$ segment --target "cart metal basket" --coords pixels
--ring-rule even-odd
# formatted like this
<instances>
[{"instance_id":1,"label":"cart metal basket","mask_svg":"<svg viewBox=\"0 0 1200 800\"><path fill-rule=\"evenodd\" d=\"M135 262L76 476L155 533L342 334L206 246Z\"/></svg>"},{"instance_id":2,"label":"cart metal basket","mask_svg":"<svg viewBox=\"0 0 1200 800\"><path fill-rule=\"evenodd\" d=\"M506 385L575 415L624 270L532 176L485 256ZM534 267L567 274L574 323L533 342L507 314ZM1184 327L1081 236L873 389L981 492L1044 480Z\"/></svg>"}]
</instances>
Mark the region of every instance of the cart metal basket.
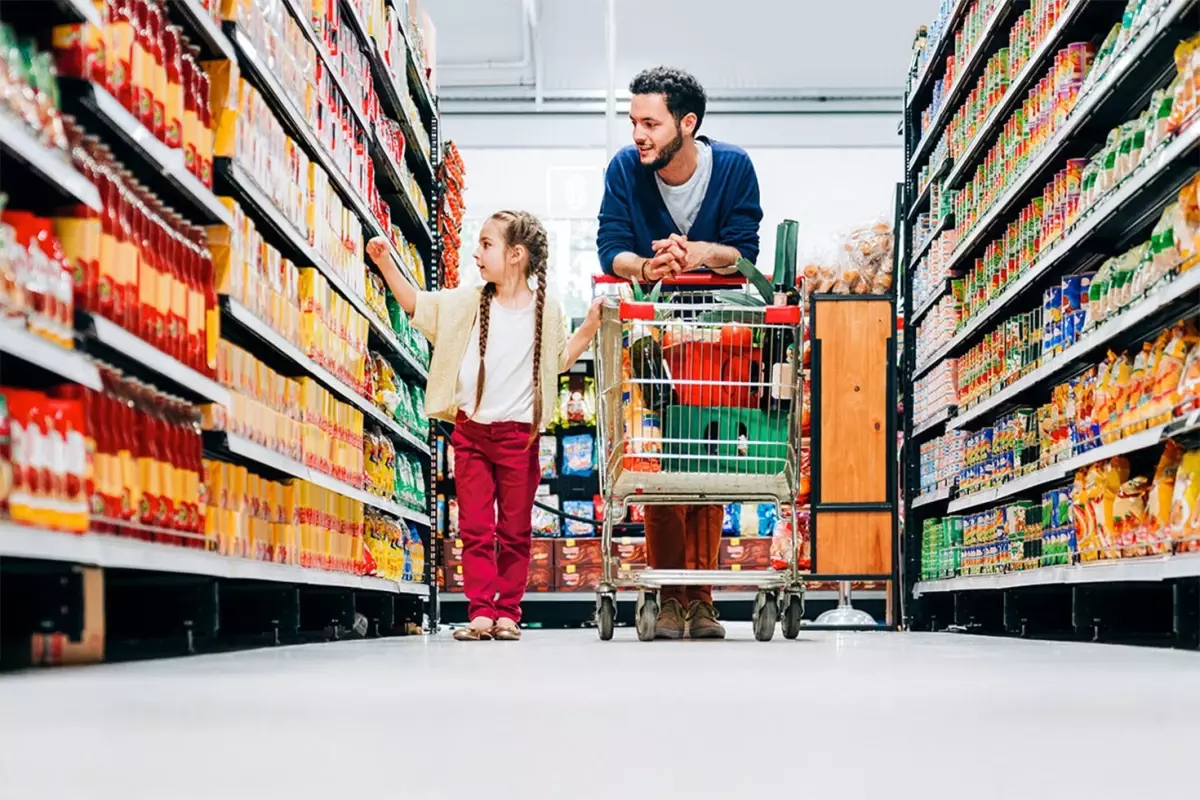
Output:
<instances>
[{"instance_id":1,"label":"cart metal basket","mask_svg":"<svg viewBox=\"0 0 1200 800\"><path fill-rule=\"evenodd\" d=\"M602 531L602 578L598 589L596 618L601 640L612 639L618 589L638 589L636 624L639 640L653 640L659 608L658 591L664 587L707 584L758 588L753 617L756 639L769 641L780 618L787 638L795 638L800 631L804 591L798 564L801 545L794 507L799 493L802 317L797 305L767 305L743 289L722 292L682 290L667 294L662 302L609 301L604 305L596 349L596 361L601 493L605 507ZM622 569L616 561L613 545L613 522L624 518L627 505L713 505L735 503L774 504L792 533L788 567L758 571Z\"/></svg>"}]
</instances>

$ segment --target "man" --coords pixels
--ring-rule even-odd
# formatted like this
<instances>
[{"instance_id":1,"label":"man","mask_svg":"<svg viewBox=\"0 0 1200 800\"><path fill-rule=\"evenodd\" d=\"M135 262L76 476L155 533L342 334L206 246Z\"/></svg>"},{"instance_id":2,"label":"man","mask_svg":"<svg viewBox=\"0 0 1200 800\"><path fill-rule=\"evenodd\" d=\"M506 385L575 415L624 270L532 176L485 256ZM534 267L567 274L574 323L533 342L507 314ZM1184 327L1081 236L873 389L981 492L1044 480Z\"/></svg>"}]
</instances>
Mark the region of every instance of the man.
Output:
<instances>
[{"instance_id":1,"label":"man","mask_svg":"<svg viewBox=\"0 0 1200 800\"><path fill-rule=\"evenodd\" d=\"M630 84L633 143L617 153L608 166L596 245L604 272L645 283L702 268L723 274L733 272L740 257L755 261L759 250L759 226L762 216L757 178L750 157L738 147L697 135L704 118L707 97L697 79L682 70L659 67L639 73ZM723 515L721 506L646 506L647 561L652 568L716 570ZM725 632L716 615L710 586L669 587L662 592L657 631L658 638L724 638Z\"/></svg>"}]
</instances>

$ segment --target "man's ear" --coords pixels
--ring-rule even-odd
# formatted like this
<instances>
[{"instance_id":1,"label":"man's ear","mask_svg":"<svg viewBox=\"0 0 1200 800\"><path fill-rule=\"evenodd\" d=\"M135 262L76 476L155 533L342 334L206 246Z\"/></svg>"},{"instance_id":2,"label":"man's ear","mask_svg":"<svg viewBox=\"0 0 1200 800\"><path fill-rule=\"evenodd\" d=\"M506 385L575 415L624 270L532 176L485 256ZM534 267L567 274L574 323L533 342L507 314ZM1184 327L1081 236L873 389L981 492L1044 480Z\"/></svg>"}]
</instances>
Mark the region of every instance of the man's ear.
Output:
<instances>
[{"instance_id":1,"label":"man's ear","mask_svg":"<svg viewBox=\"0 0 1200 800\"><path fill-rule=\"evenodd\" d=\"M680 126L681 132L685 135L691 136L694 135L698 120L697 115L693 112L688 112L680 121Z\"/></svg>"}]
</instances>

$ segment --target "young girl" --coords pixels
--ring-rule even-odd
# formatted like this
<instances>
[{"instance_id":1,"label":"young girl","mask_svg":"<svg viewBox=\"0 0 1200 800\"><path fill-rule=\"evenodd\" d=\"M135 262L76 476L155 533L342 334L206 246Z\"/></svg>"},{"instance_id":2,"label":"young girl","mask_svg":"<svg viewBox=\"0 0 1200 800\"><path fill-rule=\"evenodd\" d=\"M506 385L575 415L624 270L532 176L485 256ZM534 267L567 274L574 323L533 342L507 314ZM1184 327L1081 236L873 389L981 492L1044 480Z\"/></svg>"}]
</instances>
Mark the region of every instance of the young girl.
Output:
<instances>
[{"instance_id":1,"label":"young girl","mask_svg":"<svg viewBox=\"0 0 1200 800\"><path fill-rule=\"evenodd\" d=\"M427 416L457 424L453 435L463 557L463 572L470 624L454 634L458 640L520 639L521 602L526 588L531 549L533 504L540 477L536 440L557 400L558 374L567 370L588 347L600 324L599 300L593 304L583 325L567 340L561 306L547 295L547 234L537 218L525 212L501 211L492 216L482 229L474 258L483 278L484 286L420 293L401 275L382 238L371 239L366 248L412 323L434 344L426 394Z\"/></svg>"}]
</instances>

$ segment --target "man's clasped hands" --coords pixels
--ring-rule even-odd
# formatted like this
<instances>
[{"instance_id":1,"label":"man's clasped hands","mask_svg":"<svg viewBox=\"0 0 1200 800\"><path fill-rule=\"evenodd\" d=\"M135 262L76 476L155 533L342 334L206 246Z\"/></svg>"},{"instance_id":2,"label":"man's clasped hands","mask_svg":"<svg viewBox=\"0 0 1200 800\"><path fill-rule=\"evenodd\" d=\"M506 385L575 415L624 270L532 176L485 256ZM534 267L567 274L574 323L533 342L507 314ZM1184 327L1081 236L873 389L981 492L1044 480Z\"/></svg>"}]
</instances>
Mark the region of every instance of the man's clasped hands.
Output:
<instances>
[{"instance_id":1,"label":"man's clasped hands","mask_svg":"<svg viewBox=\"0 0 1200 800\"><path fill-rule=\"evenodd\" d=\"M645 281L654 282L683 273L692 271L706 266L711 259L714 245L704 242L689 241L685 235L672 234L669 238L653 241L654 256L644 261L642 265L642 277Z\"/></svg>"}]
</instances>

